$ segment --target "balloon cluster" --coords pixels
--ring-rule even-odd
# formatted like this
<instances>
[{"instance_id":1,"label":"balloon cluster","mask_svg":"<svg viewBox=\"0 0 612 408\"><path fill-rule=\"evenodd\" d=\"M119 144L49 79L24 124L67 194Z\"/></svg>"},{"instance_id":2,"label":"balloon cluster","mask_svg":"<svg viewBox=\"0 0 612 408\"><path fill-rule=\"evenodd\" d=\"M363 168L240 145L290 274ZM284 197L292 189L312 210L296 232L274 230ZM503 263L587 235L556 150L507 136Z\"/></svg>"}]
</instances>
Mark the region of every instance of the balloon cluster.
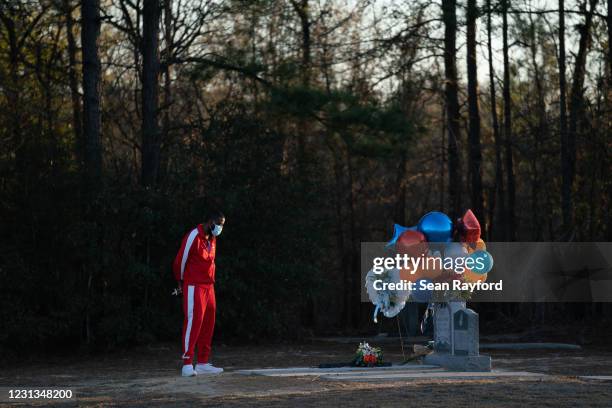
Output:
<instances>
[{"instance_id":1,"label":"balloon cluster","mask_svg":"<svg viewBox=\"0 0 612 408\"><path fill-rule=\"evenodd\" d=\"M486 250L486 244L481 238L481 228L478 220L469 208L454 224L448 216L441 212L431 212L423 216L415 227L406 227L395 223L393 237L386 246L401 256L406 255L413 258L421 258L421 263L416 266L399 269L399 279L397 270L386 271L384 280L404 281L413 282L412 290L378 291L373 289L372 282L376 278L371 270L366 277L366 285L370 300L377 306L374 315L374 322L379 309L387 317L395 316L404 306L409 297L414 301L427 303L431 301L432 293L423 283L436 283L459 279L470 283L486 281L488 272L493 268L493 258ZM471 267L466 268L466 258L472 258ZM450 260L453 266L449 269L445 262Z\"/></svg>"},{"instance_id":2,"label":"balloon cluster","mask_svg":"<svg viewBox=\"0 0 612 408\"><path fill-rule=\"evenodd\" d=\"M406 227L394 224L394 234L387 246L393 247L398 254L406 254L412 257L442 258L447 259L467 258L480 259L471 269L464 267L454 270L449 270L439 266L445 262L429 262L415 270L402 269L400 273L401 279L417 283L412 293L413 300L420 302L429 302L431 291L419 290L422 285L418 284L421 279L430 282L443 282L452 279L462 279L466 282L486 281L488 272L493 268L493 258L486 250L486 243L482 240L480 222L469 208L454 224L448 216L441 212L430 212L423 216L415 227Z\"/></svg>"}]
</instances>

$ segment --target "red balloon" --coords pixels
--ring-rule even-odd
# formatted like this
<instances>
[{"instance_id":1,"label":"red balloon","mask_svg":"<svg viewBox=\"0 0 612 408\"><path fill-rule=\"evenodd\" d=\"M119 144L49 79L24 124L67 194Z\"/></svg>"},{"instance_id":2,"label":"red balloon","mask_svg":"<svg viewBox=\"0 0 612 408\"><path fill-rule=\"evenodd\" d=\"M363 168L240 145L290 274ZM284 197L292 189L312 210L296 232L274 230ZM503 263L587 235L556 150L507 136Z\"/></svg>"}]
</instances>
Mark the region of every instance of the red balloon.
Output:
<instances>
[{"instance_id":1,"label":"red balloon","mask_svg":"<svg viewBox=\"0 0 612 408\"><path fill-rule=\"evenodd\" d=\"M419 231L413 230L407 230L401 234L396 243L396 249L399 254L406 254L412 257L419 257L423 254L427 253L428 247L427 241L425 235Z\"/></svg>"},{"instance_id":2,"label":"red balloon","mask_svg":"<svg viewBox=\"0 0 612 408\"><path fill-rule=\"evenodd\" d=\"M461 219L461 238L462 242L466 242L473 243L477 242L480 238L481 230L480 224L478 220L472 211L468 209Z\"/></svg>"}]
</instances>

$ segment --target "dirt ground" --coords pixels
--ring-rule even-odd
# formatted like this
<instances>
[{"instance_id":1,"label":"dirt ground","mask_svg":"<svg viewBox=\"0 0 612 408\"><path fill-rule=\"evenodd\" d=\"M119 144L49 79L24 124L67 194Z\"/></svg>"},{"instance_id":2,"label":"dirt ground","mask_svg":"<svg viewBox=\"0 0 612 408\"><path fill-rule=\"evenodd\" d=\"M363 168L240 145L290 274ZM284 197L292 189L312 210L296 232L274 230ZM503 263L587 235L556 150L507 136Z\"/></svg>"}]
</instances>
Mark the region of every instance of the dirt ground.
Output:
<instances>
[{"instance_id":1,"label":"dirt ground","mask_svg":"<svg viewBox=\"0 0 612 408\"><path fill-rule=\"evenodd\" d=\"M179 377L180 351L176 345L161 345L101 356L48 357L26 362L3 364L0 370L0 406L139 406L146 407L167 405L184 406L291 406L296 407L353 406L379 407L412 406L426 407L449 406L520 407L528 406L547 407L612 407L612 382L579 379L579 375L612 375L612 350L589 348L578 351L490 351L494 368L550 374L545 378L507 377L496 379L416 380L373 382L330 381L313 377L278 377L248 376L235 373L237 369L275 367L309 366L350 360L356 345L313 342L308 344L249 347L215 346L212 362L226 370L221 376ZM71 400L8 400L9 389L71 389L74 396ZM386 361L399 362L403 359L399 345L384 344Z\"/></svg>"}]
</instances>

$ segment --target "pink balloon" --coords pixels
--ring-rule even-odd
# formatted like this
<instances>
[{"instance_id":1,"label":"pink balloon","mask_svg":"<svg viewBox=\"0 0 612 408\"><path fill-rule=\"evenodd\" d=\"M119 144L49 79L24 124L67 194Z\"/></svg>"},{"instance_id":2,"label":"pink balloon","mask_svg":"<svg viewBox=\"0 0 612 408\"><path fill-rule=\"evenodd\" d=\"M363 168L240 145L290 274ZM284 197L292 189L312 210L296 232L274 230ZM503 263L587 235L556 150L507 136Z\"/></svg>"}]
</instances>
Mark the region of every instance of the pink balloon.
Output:
<instances>
[{"instance_id":1,"label":"pink balloon","mask_svg":"<svg viewBox=\"0 0 612 408\"><path fill-rule=\"evenodd\" d=\"M475 243L480 239L481 231L480 223L472 211L468 209L461 219L461 238L462 242Z\"/></svg>"}]
</instances>

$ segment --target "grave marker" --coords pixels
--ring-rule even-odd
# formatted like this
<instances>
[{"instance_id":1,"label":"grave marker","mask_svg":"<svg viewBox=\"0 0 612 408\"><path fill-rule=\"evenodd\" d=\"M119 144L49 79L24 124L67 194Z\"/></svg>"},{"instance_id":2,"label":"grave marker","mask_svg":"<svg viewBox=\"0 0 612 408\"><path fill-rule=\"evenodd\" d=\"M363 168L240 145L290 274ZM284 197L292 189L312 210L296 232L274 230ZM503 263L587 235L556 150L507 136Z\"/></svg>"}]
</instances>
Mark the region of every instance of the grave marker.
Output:
<instances>
[{"instance_id":1,"label":"grave marker","mask_svg":"<svg viewBox=\"0 0 612 408\"><path fill-rule=\"evenodd\" d=\"M450 369L460 371L491 371L491 360L489 356L479 355L479 335L478 314L470 309L466 309L464 302L451 302L449 303L439 303L434 306L434 352L426 356L424 360L425 364L438 365Z\"/></svg>"}]
</instances>

